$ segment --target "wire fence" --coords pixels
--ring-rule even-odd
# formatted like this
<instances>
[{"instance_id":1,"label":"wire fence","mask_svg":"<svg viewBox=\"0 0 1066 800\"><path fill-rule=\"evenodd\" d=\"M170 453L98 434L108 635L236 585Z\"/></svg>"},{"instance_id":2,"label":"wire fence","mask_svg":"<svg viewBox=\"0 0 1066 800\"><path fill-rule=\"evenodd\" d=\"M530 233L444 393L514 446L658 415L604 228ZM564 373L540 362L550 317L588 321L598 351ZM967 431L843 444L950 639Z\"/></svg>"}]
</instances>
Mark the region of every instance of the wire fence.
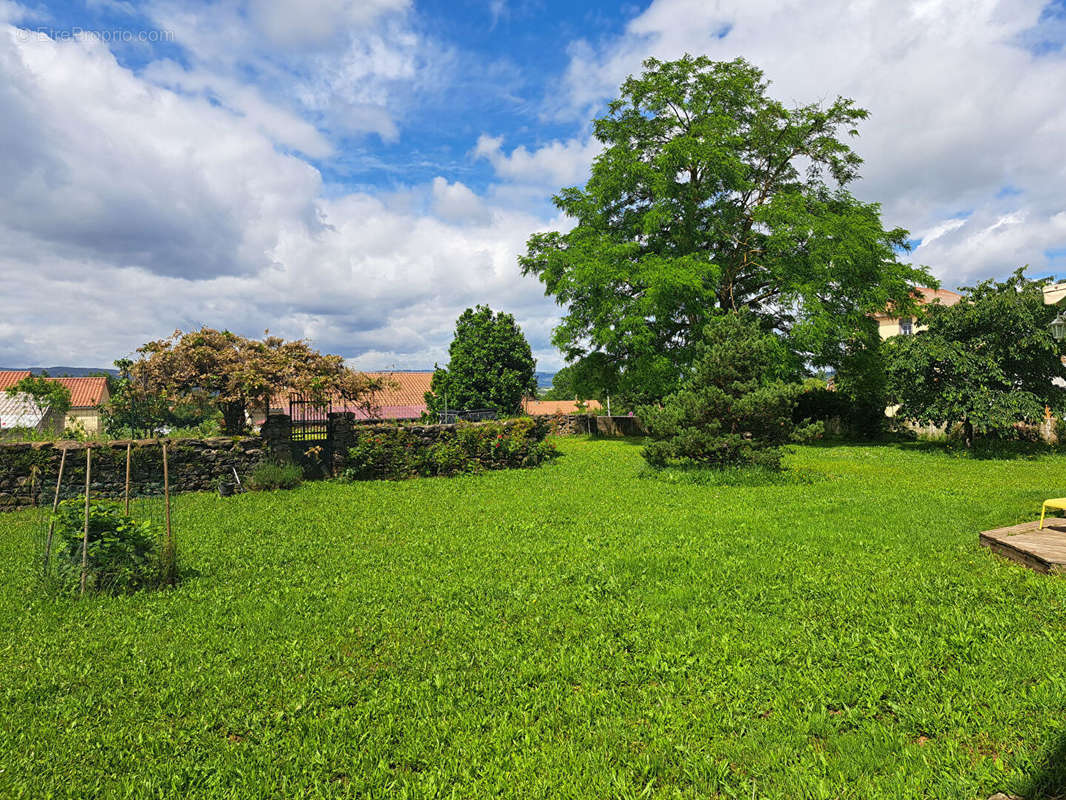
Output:
<instances>
[{"instance_id":1,"label":"wire fence","mask_svg":"<svg viewBox=\"0 0 1066 800\"><path fill-rule=\"evenodd\" d=\"M174 496L171 492L167 444L160 441L161 459L137 459L132 444L125 449L124 481L117 492L114 484L94 480L94 459L98 458L97 448L89 447L61 451L59 466L53 482L41 485L35 554L45 585L54 590L82 595L89 591L117 593L174 584L177 578L177 558L174 525Z\"/></svg>"}]
</instances>

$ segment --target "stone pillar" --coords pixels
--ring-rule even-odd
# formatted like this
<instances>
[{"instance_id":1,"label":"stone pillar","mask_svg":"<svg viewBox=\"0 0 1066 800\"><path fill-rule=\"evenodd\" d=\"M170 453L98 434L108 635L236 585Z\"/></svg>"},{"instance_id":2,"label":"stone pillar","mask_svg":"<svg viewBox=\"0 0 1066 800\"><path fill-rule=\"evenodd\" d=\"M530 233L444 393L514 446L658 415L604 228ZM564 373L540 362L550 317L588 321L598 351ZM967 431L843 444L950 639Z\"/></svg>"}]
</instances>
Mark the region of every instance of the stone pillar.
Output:
<instances>
[{"instance_id":1,"label":"stone pillar","mask_svg":"<svg viewBox=\"0 0 1066 800\"><path fill-rule=\"evenodd\" d=\"M348 451L354 444L355 415L351 412L331 412L328 417L329 433L331 444L332 474L337 475L344 466Z\"/></svg>"},{"instance_id":2,"label":"stone pillar","mask_svg":"<svg viewBox=\"0 0 1066 800\"><path fill-rule=\"evenodd\" d=\"M292 456L290 439L291 435L291 418L286 414L269 414L260 428L260 436L263 442L263 449L268 456L279 463L288 463L292 461Z\"/></svg>"}]
</instances>

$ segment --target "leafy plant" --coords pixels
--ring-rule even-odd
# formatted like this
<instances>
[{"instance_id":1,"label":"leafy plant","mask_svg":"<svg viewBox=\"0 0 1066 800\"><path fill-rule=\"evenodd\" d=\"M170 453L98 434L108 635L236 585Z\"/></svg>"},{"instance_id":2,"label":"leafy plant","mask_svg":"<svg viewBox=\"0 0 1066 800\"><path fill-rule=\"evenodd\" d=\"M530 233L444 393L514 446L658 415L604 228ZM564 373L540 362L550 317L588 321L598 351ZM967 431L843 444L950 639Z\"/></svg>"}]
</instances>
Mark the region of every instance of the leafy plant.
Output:
<instances>
[{"instance_id":1,"label":"leafy plant","mask_svg":"<svg viewBox=\"0 0 1066 800\"><path fill-rule=\"evenodd\" d=\"M934 283L928 272L899 258L910 247L906 230L883 226L880 207L851 196L848 186L857 179L862 160L847 142L868 113L843 96L828 103L788 106L770 96L763 72L743 59L724 62L687 55L676 61L645 60L643 74L627 78L604 115L593 121L593 135L603 146L585 186L562 188L553 202L574 225L569 230L534 233L520 262L524 274L535 275L566 311L553 339L580 371L597 375L591 386L626 402L655 402L677 388L698 356L703 327L715 315L747 308L785 336L797 374L808 364L876 377L881 369L877 359L862 356L881 341L872 314L888 305L912 309L911 286ZM877 388L865 379L854 386Z\"/></svg>"},{"instance_id":2,"label":"leafy plant","mask_svg":"<svg viewBox=\"0 0 1066 800\"><path fill-rule=\"evenodd\" d=\"M505 422L461 423L452 431L440 431L431 442L427 443L411 429L400 426L394 428L366 430L349 450L344 476L348 481L379 478L398 479L419 476L436 476L478 472L482 470L537 466L555 455L555 447L544 440L548 428L528 417Z\"/></svg>"},{"instance_id":3,"label":"leafy plant","mask_svg":"<svg viewBox=\"0 0 1066 800\"><path fill-rule=\"evenodd\" d=\"M521 411L523 397L536 395L535 363L530 346L513 316L502 312L494 312L486 306L465 309L457 321L455 335L449 349L449 361L446 368L437 368L433 375L430 392L425 395L428 416L435 417L446 409L467 409L490 408L502 415L514 415Z\"/></svg>"},{"instance_id":4,"label":"leafy plant","mask_svg":"<svg viewBox=\"0 0 1066 800\"><path fill-rule=\"evenodd\" d=\"M1057 308L1044 304L1042 281L1028 281L1020 268L1005 283L988 280L966 290L956 306L931 305L922 309L918 320L929 327L913 336L897 336L885 343L891 399L900 404L896 416L923 424L949 427L960 423L966 445L971 446L978 435L1017 437L1017 423L1041 424L1047 406L1059 412L1066 407L1066 391L1054 381L1063 375L1060 348L1048 330Z\"/></svg>"},{"instance_id":5,"label":"leafy plant","mask_svg":"<svg viewBox=\"0 0 1066 800\"><path fill-rule=\"evenodd\" d=\"M89 502L86 585L89 590L122 593L157 584L164 575L172 571L173 554L164 553L161 544L161 530L155 523L126 516L121 505L114 501L100 499ZM84 496L63 501L58 505L54 517L54 540L52 556L55 574L65 588L73 590L80 586L83 539L85 528L85 500Z\"/></svg>"},{"instance_id":6,"label":"leafy plant","mask_svg":"<svg viewBox=\"0 0 1066 800\"><path fill-rule=\"evenodd\" d=\"M297 464L282 464L266 461L257 465L252 473L251 480L252 488L259 490L266 490L289 489L294 488L302 482L303 476L303 469Z\"/></svg>"},{"instance_id":7,"label":"leafy plant","mask_svg":"<svg viewBox=\"0 0 1066 800\"><path fill-rule=\"evenodd\" d=\"M170 338L149 342L137 350L141 358L126 367L132 386L148 400L167 396L169 409L181 403L210 406L220 411L226 435L238 435L245 429L248 410L266 407L275 392L289 389L317 396L337 396L353 402L365 399L378 383L346 367L342 356L321 354L303 340L288 341L269 335L262 340L249 339L232 332L203 328L197 331L175 332Z\"/></svg>"}]
</instances>

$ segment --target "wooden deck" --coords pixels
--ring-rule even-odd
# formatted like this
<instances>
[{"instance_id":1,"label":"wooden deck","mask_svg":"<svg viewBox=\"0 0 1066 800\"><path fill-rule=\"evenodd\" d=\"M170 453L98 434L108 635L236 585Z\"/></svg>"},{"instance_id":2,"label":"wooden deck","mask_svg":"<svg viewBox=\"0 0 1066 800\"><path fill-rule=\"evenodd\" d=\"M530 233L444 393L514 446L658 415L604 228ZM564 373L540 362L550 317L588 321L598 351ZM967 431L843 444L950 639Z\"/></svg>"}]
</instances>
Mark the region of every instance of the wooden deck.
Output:
<instances>
[{"instance_id":1,"label":"wooden deck","mask_svg":"<svg viewBox=\"0 0 1066 800\"><path fill-rule=\"evenodd\" d=\"M1056 518L1047 518L1043 530L1038 530L1038 520L998 529L982 532L980 536L980 543L988 547L998 554L1011 559L1039 572L1050 574L1055 573L1066 574L1066 519Z\"/></svg>"}]
</instances>

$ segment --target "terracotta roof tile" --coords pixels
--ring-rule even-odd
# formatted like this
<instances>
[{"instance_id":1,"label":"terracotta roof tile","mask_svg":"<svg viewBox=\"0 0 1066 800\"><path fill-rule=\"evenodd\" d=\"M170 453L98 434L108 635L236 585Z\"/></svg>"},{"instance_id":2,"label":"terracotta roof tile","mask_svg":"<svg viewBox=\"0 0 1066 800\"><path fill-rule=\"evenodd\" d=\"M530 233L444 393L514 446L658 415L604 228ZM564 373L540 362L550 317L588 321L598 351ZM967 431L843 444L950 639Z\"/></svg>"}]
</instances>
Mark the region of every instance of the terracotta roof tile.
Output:
<instances>
[{"instance_id":1,"label":"terracotta roof tile","mask_svg":"<svg viewBox=\"0 0 1066 800\"><path fill-rule=\"evenodd\" d=\"M0 372L0 392L4 391L17 383L24 378L30 377L31 373L27 370L5 370Z\"/></svg>"},{"instance_id":2,"label":"terracotta roof tile","mask_svg":"<svg viewBox=\"0 0 1066 800\"><path fill-rule=\"evenodd\" d=\"M71 409L86 408L95 408L108 398L107 381L106 377L63 377L61 378L48 378L48 380L60 383L68 388L71 393Z\"/></svg>"},{"instance_id":3,"label":"terracotta roof tile","mask_svg":"<svg viewBox=\"0 0 1066 800\"><path fill-rule=\"evenodd\" d=\"M523 401L523 410L530 415L574 414L579 413L575 400L555 401L533 400L528 399ZM586 400L585 405L587 411L597 411L602 410L602 406L597 400Z\"/></svg>"},{"instance_id":4,"label":"terracotta roof tile","mask_svg":"<svg viewBox=\"0 0 1066 800\"><path fill-rule=\"evenodd\" d=\"M430 370L416 372L364 372L369 378L382 380L387 386L381 391L376 393L371 400L374 406L388 407L390 406L419 407L424 410L426 405L424 396L430 389L433 374Z\"/></svg>"}]
</instances>

